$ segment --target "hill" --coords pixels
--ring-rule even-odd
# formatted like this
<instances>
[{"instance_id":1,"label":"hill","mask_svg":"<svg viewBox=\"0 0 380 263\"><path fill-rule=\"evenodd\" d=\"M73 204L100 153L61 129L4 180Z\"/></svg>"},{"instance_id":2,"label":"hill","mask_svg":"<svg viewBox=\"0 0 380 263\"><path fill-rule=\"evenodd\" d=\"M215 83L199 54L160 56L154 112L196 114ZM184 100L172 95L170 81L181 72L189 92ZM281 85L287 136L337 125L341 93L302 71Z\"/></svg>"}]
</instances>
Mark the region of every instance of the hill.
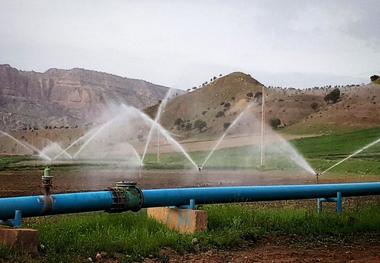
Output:
<instances>
[{"instance_id":1,"label":"hill","mask_svg":"<svg viewBox=\"0 0 380 263\"><path fill-rule=\"evenodd\" d=\"M68 70L58 69L50 69L43 73L31 71L22 71L5 64L0 66L0 129L11 130L27 129L32 127L39 128L47 126L60 126L72 127L90 125L94 118L98 117L104 108L115 103L126 103L141 109L155 104L165 96L168 88L163 86L153 84L143 80L131 79L105 73L77 68Z\"/></svg>"},{"instance_id":2,"label":"hill","mask_svg":"<svg viewBox=\"0 0 380 263\"><path fill-rule=\"evenodd\" d=\"M228 125L245 109L250 102L256 102L250 111L260 119L261 114L261 95L263 91L265 95L265 118L268 123L274 119L280 119L280 126L288 126L299 122L317 110L324 105L323 94L319 91L288 90L273 88L268 88L247 74L239 72L235 72L217 79L205 86L181 96L176 97L169 101L161 119L161 123L166 127L174 132L187 137L198 136L212 136L223 132ZM196 121L203 121L207 126L202 129L197 128ZM318 106L312 106L313 103Z\"/></svg>"},{"instance_id":3,"label":"hill","mask_svg":"<svg viewBox=\"0 0 380 263\"><path fill-rule=\"evenodd\" d=\"M341 130L343 131L356 130L370 128L380 126L380 84L371 83L366 85L360 86L341 88L341 95L339 99L336 103L326 105L314 113L309 115L305 119L289 128L288 131L294 133L311 133L309 132L325 133L331 131Z\"/></svg>"},{"instance_id":4,"label":"hill","mask_svg":"<svg viewBox=\"0 0 380 263\"><path fill-rule=\"evenodd\" d=\"M216 79L198 89L172 99L168 103L161 117L161 123L168 129L184 138L197 137L213 137L223 132L228 126L247 106L252 101L257 102L249 110L257 119L261 119L261 92L265 93L265 120L270 125L274 125L285 132L292 133L305 133L312 134L326 133L337 130L355 130L380 126L380 86L374 82L366 85L329 86L312 88L300 90L291 88L267 87L247 74L235 72ZM339 99L335 102L324 99L333 89L339 89L340 93ZM153 117L158 107L156 105L145 110Z\"/></svg>"}]
</instances>

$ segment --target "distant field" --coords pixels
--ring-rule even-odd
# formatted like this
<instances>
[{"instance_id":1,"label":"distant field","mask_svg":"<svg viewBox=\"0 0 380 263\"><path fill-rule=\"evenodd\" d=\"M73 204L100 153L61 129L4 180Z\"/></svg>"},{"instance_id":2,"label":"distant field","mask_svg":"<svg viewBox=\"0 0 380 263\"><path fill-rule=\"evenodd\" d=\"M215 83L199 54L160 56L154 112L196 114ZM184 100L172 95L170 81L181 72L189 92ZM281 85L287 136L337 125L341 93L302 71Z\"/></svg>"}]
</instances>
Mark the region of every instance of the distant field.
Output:
<instances>
[{"instance_id":1,"label":"distant field","mask_svg":"<svg viewBox=\"0 0 380 263\"><path fill-rule=\"evenodd\" d=\"M351 132L339 133L328 135L292 140L290 142L305 158L309 163L317 172L321 172L345 157L379 138L380 138L380 127L370 129ZM293 170L298 169L294 162L290 162L286 155L276 155L271 158L267 154L265 157L265 166L260 168L260 152L258 147L245 146L241 147L226 148L216 151L206 164L205 168L220 169L286 170ZM380 143L368 149L331 170L325 175L334 176L341 176L348 175L353 176L376 175L380 175ZM180 169L184 168L189 169L194 167L181 153L162 153L158 163L156 154L147 154L145 161L145 169ZM36 162L37 158L25 156L2 156L0 159L0 170L8 170L41 169L45 164ZM74 169L78 167L98 168L101 167L112 168L112 164L103 164L96 162L89 163L83 162L78 163L69 163L53 164L56 168L63 169ZM191 152L190 154L197 165L201 165L209 152Z\"/></svg>"},{"instance_id":2,"label":"distant field","mask_svg":"<svg viewBox=\"0 0 380 263\"><path fill-rule=\"evenodd\" d=\"M315 169L319 172L321 172L340 160L370 143L380 138L380 128L373 128L371 129L363 130L351 132L328 135L317 137L300 139L292 141L292 144L302 153L312 166ZM357 155L331 170L329 174L333 175L356 174L360 176L369 174L372 175L380 175L380 143L379 143Z\"/></svg>"},{"instance_id":3,"label":"distant field","mask_svg":"<svg viewBox=\"0 0 380 263\"><path fill-rule=\"evenodd\" d=\"M321 172L328 168L335 163L368 144L380 138L380 127L364 130L356 131L292 140L291 143L305 158L317 172ZM267 170L284 169L296 169L297 167L284 158L269 159L266 155L265 167L261 168L259 163L260 157L259 150L249 146L245 147L240 147L228 148L217 150L205 167L222 168L261 169ZM380 142L331 170L326 175L342 176L346 174L359 176L366 175L380 175ZM147 156L147 168L159 168L165 166L165 163L171 163L171 165L179 167L189 165L182 155L178 154L162 154L160 157L160 163L156 163L156 156L152 154ZM200 165L203 161L209 152L193 152L189 155Z\"/></svg>"}]
</instances>

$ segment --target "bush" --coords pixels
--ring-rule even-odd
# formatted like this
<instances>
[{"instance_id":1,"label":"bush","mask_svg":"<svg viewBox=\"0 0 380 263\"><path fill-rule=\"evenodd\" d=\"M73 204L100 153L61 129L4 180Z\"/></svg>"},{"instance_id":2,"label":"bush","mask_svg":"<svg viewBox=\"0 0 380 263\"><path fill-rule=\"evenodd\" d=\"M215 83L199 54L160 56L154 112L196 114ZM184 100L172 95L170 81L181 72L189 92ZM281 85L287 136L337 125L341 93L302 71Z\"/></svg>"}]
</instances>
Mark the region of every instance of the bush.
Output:
<instances>
[{"instance_id":1,"label":"bush","mask_svg":"<svg viewBox=\"0 0 380 263\"><path fill-rule=\"evenodd\" d=\"M374 75L370 77L370 80L373 82L379 79L380 77L378 75Z\"/></svg>"},{"instance_id":2,"label":"bush","mask_svg":"<svg viewBox=\"0 0 380 263\"><path fill-rule=\"evenodd\" d=\"M225 116L224 111L219 111L218 113L217 111L216 118L223 117Z\"/></svg>"},{"instance_id":3,"label":"bush","mask_svg":"<svg viewBox=\"0 0 380 263\"><path fill-rule=\"evenodd\" d=\"M317 110L319 106L318 103L314 102L311 104L311 108L314 110Z\"/></svg>"},{"instance_id":4,"label":"bush","mask_svg":"<svg viewBox=\"0 0 380 263\"><path fill-rule=\"evenodd\" d=\"M247 97L252 98L253 97L253 93L251 92L250 92L246 94Z\"/></svg>"},{"instance_id":5,"label":"bush","mask_svg":"<svg viewBox=\"0 0 380 263\"><path fill-rule=\"evenodd\" d=\"M224 123L223 126L224 130L227 130L231 124L232 123L226 122L228 123Z\"/></svg>"},{"instance_id":6,"label":"bush","mask_svg":"<svg viewBox=\"0 0 380 263\"><path fill-rule=\"evenodd\" d=\"M200 129L199 130L199 132L202 132L203 129L207 127L207 123L204 121L199 119L195 121L194 124L194 128Z\"/></svg>"},{"instance_id":7,"label":"bush","mask_svg":"<svg viewBox=\"0 0 380 263\"><path fill-rule=\"evenodd\" d=\"M257 99L261 99L262 95L262 92L256 92L254 98Z\"/></svg>"},{"instance_id":8,"label":"bush","mask_svg":"<svg viewBox=\"0 0 380 263\"><path fill-rule=\"evenodd\" d=\"M324 100L329 103L329 102L334 103L335 103L339 100L340 96L340 90L337 88L336 88L333 90L325 96Z\"/></svg>"},{"instance_id":9,"label":"bush","mask_svg":"<svg viewBox=\"0 0 380 263\"><path fill-rule=\"evenodd\" d=\"M273 118L270 120L270 124L273 129L277 129L281 124L281 120L277 118Z\"/></svg>"},{"instance_id":10,"label":"bush","mask_svg":"<svg viewBox=\"0 0 380 263\"><path fill-rule=\"evenodd\" d=\"M228 102L224 104L225 109L226 108L230 108L231 106L232 105Z\"/></svg>"},{"instance_id":11,"label":"bush","mask_svg":"<svg viewBox=\"0 0 380 263\"><path fill-rule=\"evenodd\" d=\"M180 125L184 123L184 120L180 118L177 118L174 123L176 126Z\"/></svg>"},{"instance_id":12,"label":"bush","mask_svg":"<svg viewBox=\"0 0 380 263\"><path fill-rule=\"evenodd\" d=\"M192 128L192 123L188 122L190 123L186 123L185 128L185 130L190 131Z\"/></svg>"}]
</instances>

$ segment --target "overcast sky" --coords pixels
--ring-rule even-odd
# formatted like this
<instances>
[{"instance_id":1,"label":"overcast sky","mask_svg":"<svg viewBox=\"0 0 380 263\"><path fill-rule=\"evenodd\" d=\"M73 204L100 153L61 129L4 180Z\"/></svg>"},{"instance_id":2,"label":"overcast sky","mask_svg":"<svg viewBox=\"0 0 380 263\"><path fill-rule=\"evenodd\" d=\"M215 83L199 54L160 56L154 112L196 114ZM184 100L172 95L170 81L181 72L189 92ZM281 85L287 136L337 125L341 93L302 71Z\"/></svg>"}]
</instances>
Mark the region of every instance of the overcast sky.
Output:
<instances>
[{"instance_id":1,"label":"overcast sky","mask_svg":"<svg viewBox=\"0 0 380 263\"><path fill-rule=\"evenodd\" d=\"M98 70L122 76L147 80L154 83L184 89L197 85L220 73L225 74L235 71L242 71L249 74L264 84L299 87L308 87L325 84L339 84L368 82L370 74L380 74L380 0L334 1L330 0L308 1L263 0L259 1L121 1L72 0L58 1L51 0L41 1L0 0L0 62L25 70L44 71L52 67L69 69L75 67Z\"/></svg>"}]
</instances>

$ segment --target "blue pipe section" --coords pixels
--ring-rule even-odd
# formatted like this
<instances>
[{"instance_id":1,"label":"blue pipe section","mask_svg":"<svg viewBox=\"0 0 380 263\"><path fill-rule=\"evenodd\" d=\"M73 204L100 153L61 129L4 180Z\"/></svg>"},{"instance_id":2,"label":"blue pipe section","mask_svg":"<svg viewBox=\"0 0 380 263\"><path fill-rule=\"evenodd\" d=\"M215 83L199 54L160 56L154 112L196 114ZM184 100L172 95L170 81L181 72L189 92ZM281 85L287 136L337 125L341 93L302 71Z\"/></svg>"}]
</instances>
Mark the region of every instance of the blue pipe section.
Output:
<instances>
[{"instance_id":1,"label":"blue pipe section","mask_svg":"<svg viewBox=\"0 0 380 263\"><path fill-rule=\"evenodd\" d=\"M344 197L368 195L380 195L380 183L346 183L344 184L329 184L307 185L286 185L264 186L247 186L225 187L182 188L143 190L144 196L144 200L143 207L179 206L188 205L191 199L194 199L196 204L207 204L224 203L241 202L264 201L282 200L303 199L322 198L337 197L337 192L341 192Z\"/></svg>"},{"instance_id":2,"label":"blue pipe section","mask_svg":"<svg viewBox=\"0 0 380 263\"><path fill-rule=\"evenodd\" d=\"M241 202L264 201L299 199L328 198L336 197L339 191L343 197L367 195L380 195L380 183L347 183L345 184L294 185L257 186L215 187L159 189L143 190L143 203L142 207L182 206L187 205L224 203ZM46 209L46 196L33 196L0 198L0 220L14 219L16 210L21 211L22 217L40 216L50 214L59 214L110 210L113 205L113 195L112 191L96 191L94 192L86 192L59 194L54 194L49 196L52 201L50 209Z\"/></svg>"},{"instance_id":3,"label":"blue pipe section","mask_svg":"<svg viewBox=\"0 0 380 263\"><path fill-rule=\"evenodd\" d=\"M22 214L22 217L40 216L48 214L57 214L72 213L107 210L111 208L112 204L112 191L95 191L93 192L81 192L77 193L55 194L51 195L52 201L52 207L51 211L45 211L45 196L29 196L5 198L0 198L0 220L3 220L13 218L16 210L20 210Z\"/></svg>"}]
</instances>

